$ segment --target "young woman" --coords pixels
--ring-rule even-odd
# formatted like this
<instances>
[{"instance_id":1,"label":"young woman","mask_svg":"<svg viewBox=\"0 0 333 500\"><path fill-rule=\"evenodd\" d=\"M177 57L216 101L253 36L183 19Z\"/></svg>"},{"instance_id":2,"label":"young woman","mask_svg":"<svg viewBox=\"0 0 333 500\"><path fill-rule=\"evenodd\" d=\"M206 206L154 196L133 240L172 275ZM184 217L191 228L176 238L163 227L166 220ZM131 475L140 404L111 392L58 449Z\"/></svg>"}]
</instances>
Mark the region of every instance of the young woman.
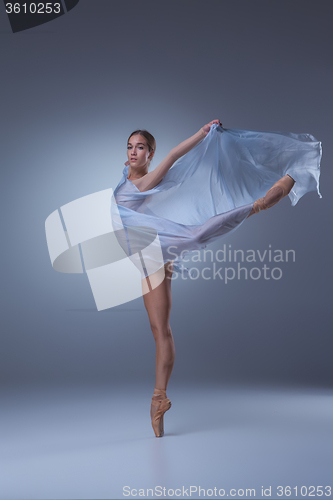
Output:
<instances>
[{"instance_id":1,"label":"young woman","mask_svg":"<svg viewBox=\"0 0 333 500\"><path fill-rule=\"evenodd\" d=\"M154 275L161 272L151 273L145 269L142 281L143 299L156 345L156 369L155 388L151 403L151 422L156 438L164 435L163 416L171 406L171 401L167 398L166 391L175 361L175 345L169 321L172 301L171 290L171 279L174 269L181 270L179 259L185 252L204 247L210 242L237 228L250 216L273 206L286 196L290 195L293 206L304 193L316 189L319 195L319 169L321 154L321 144L308 134L272 133L223 129L220 121L216 119L203 126L197 133L174 148L154 170L148 171L150 163L155 154L156 144L154 137L146 130L136 130L130 136L127 143L127 154L128 160L125 164L124 175L113 194L124 226L140 226L152 227L157 231L162 250L165 277L158 286L154 286Z\"/></svg>"}]
</instances>

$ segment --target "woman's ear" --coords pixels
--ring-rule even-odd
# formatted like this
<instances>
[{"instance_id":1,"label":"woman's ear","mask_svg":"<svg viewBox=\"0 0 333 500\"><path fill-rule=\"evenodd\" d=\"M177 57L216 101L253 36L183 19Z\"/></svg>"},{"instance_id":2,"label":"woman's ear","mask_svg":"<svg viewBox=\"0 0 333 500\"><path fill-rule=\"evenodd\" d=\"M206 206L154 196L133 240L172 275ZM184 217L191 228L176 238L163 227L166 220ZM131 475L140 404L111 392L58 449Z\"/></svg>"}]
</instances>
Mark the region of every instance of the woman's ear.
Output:
<instances>
[{"instance_id":1,"label":"woman's ear","mask_svg":"<svg viewBox=\"0 0 333 500\"><path fill-rule=\"evenodd\" d=\"M151 151L148 158L150 159L150 162L152 160L155 153L155 151Z\"/></svg>"}]
</instances>

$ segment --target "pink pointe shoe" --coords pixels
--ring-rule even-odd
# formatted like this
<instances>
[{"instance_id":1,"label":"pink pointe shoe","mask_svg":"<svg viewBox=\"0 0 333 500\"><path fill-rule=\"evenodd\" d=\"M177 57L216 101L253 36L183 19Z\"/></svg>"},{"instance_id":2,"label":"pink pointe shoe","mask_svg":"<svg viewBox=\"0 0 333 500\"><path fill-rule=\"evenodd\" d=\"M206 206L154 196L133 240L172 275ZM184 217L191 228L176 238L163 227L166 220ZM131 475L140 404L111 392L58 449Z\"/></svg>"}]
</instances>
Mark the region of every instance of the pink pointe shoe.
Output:
<instances>
[{"instance_id":1,"label":"pink pointe shoe","mask_svg":"<svg viewBox=\"0 0 333 500\"><path fill-rule=\"evenodd\" d=\"M166 396L166 390L155 389L152 399L151 404L151 408L150 413L152 426L156 437L162 437L164 434L164 426L163 421L164 413L169 410L171 406L171 402Z\"/></svg>"},{"instance_id":2,"label":"pink pointe shoe","mask_svg":"<svg viewBox=\"0 0 333 500\"><path fill-rule=\"evenodd\" d=\"M274 184L268 191L264 197L259 199L254 202L253 207L248 217L262 210L266 210L270 208L276 204L284 197L288 195L292 188L295 183L294 179L293 179L287 174Z\"/></svg>"}]
</instances>

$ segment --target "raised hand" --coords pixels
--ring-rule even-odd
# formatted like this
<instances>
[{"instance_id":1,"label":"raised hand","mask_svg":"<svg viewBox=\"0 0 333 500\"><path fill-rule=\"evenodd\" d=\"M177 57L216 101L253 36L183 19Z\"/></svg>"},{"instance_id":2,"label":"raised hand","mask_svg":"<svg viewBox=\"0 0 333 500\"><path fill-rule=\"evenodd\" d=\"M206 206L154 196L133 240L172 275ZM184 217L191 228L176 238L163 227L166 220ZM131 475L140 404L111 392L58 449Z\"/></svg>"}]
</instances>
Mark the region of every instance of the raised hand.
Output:
<instances>
[{"instance_id":1,"label":"raised hand","mask_svg":"<svg viewBox=\"0 0 333 500\"><path fill-rule=\"evenodd\" d=\"M221 124L220 120L216 119L214 120L213 120L207 124L202 127L203 132L204 130L204 132L206 136L209 132L211 127L214 123L218 123L217 124L222 126L222 122Z\"/></svg>"}]
</instances>

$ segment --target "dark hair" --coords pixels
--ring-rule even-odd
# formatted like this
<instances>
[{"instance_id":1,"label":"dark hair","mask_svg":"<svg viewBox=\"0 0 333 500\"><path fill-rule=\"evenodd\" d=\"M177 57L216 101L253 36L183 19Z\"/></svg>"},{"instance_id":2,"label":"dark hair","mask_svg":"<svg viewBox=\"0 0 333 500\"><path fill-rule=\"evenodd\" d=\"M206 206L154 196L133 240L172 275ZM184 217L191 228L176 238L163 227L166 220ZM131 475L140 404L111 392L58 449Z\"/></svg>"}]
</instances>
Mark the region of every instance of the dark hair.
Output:
<instances>
[{"instance_id":1,"label":"dark hair","mask_svg":"<svg viewBox=\"0 0 333 500\"><path fill-rule=\"evenodd\" d=\"M130 135L127 142L129 142L130 138L135 135L140 135L144 137L146 139L149 150L149 152L157 150L156 149L156 141L152 134L151 134L146 130L137 130L130 134Z\"/></svg>"}]
</instances>

